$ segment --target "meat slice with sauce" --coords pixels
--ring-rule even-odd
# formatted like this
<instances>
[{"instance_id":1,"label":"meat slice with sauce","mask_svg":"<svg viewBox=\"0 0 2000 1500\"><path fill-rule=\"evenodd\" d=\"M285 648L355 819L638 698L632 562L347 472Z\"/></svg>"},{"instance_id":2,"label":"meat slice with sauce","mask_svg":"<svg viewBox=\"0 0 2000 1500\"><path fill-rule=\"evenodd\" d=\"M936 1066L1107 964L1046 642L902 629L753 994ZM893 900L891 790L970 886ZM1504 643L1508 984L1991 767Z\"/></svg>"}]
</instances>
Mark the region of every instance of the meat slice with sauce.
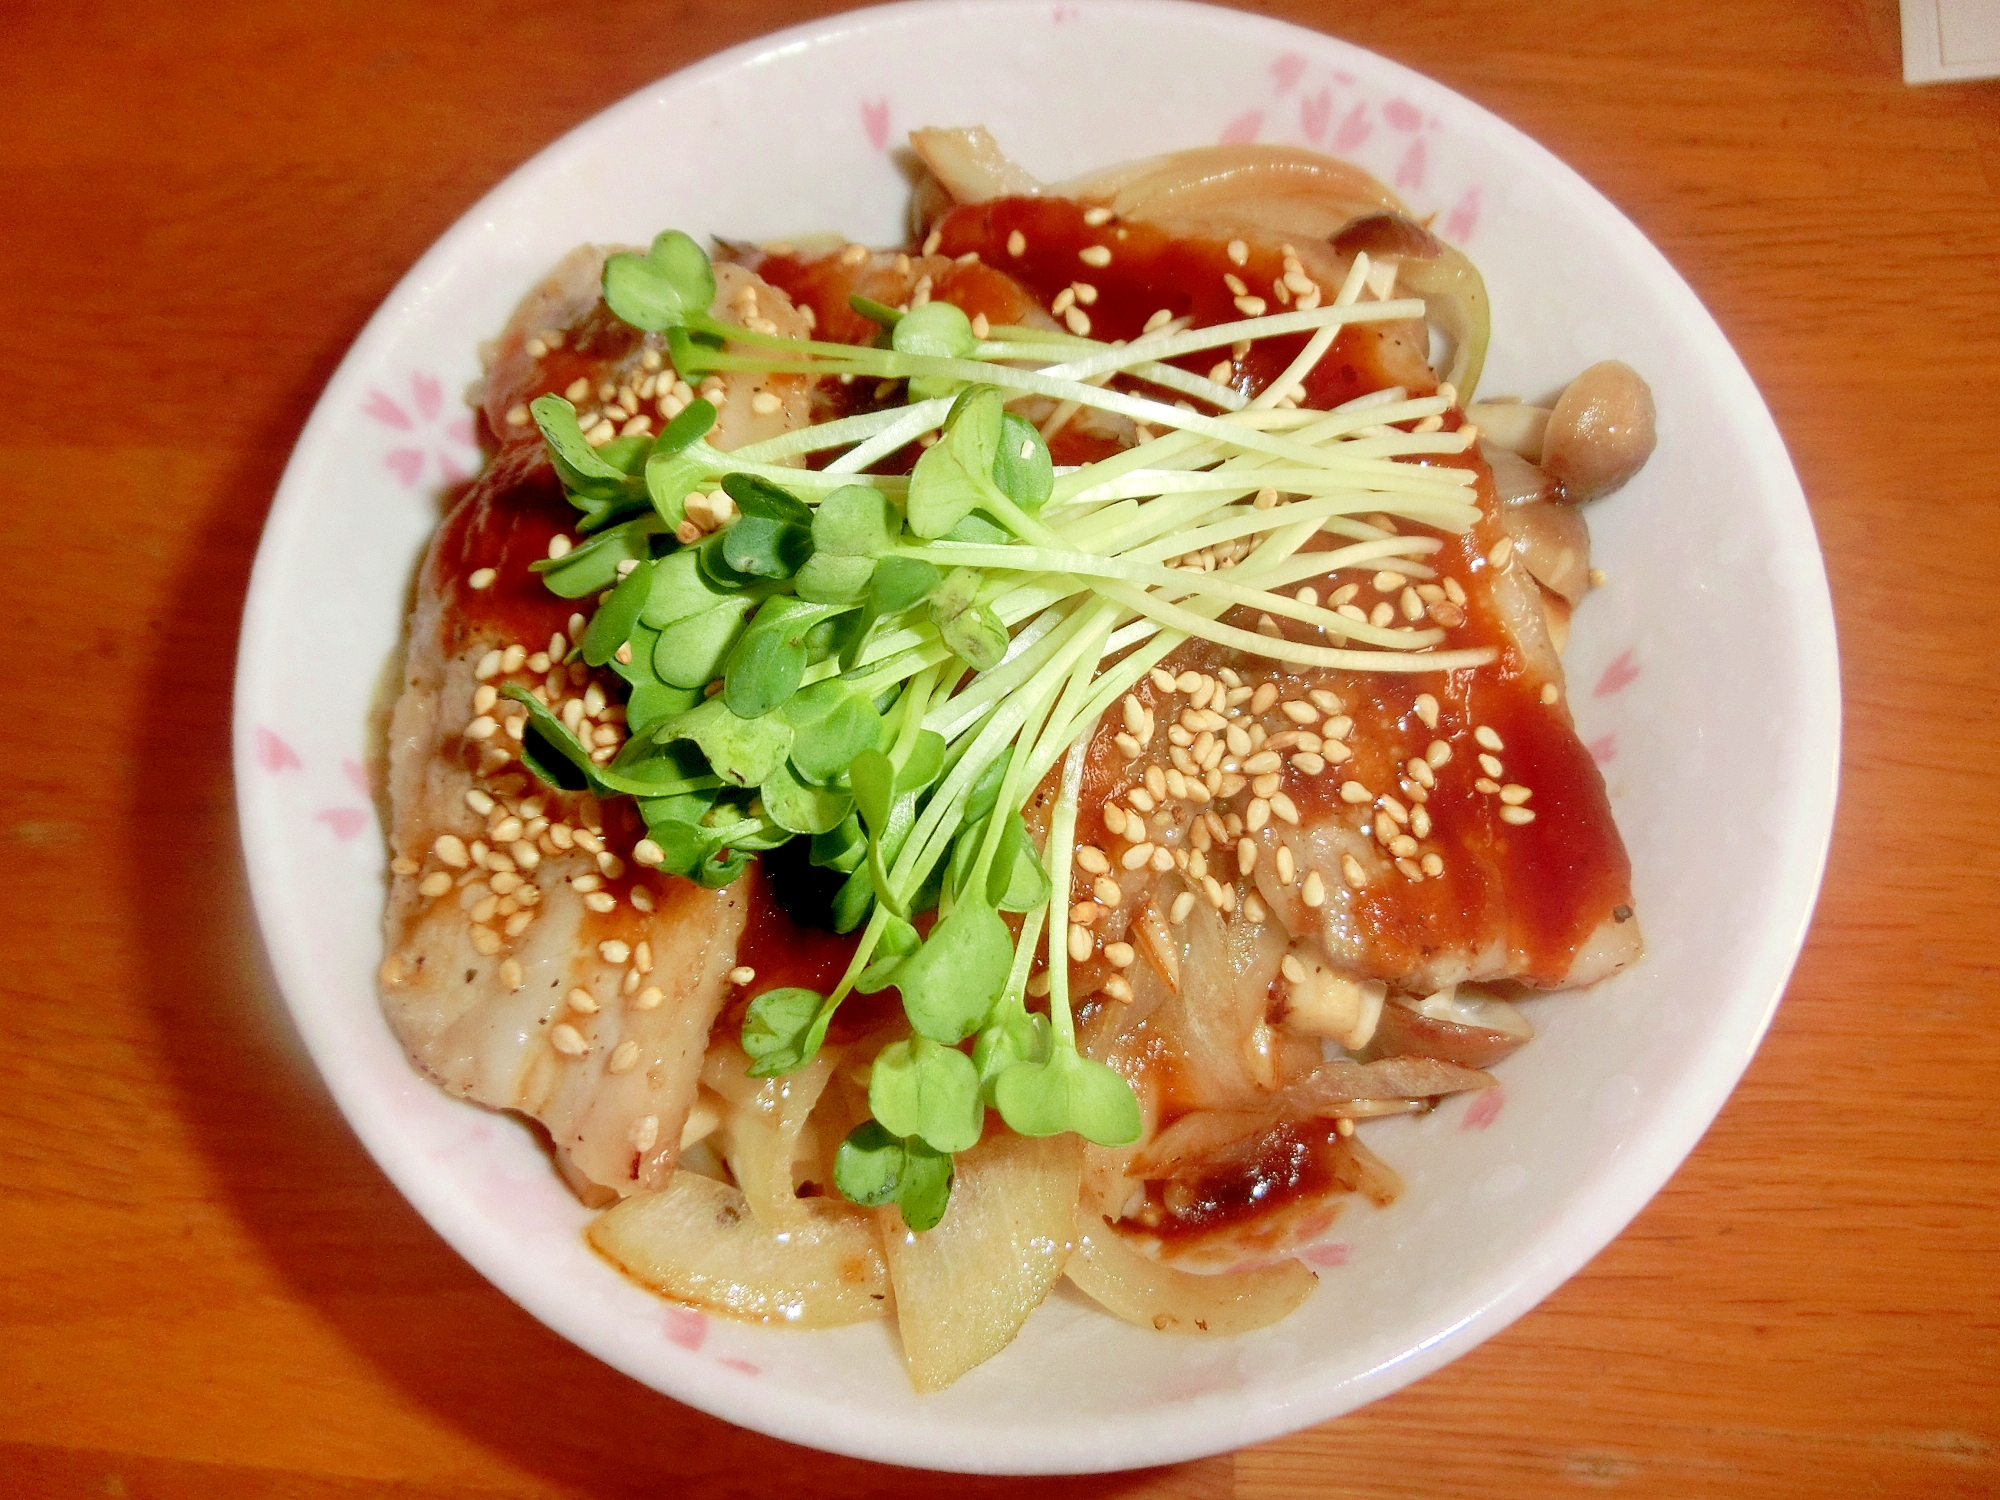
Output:
<instances>
[{"instance_id":1,"label":"meat slice with sauce","mask_svg":"<svg viewBox=\"0 0 2000 1500\"><path fill-rule=\"evenodd\" d=\"M1306 580L1318 598L1377 620L1444 629L1447 648L1490 646L1495 662L1471 671L1406 674L1301 670L1192 643L1164 662L1100 727L1087 762L1071 910L1089 931L1088 955L1071 966L1089 1047L1131 1078L1147 1111L1149 1146L1137 1154L1094 1150L1088 1193L1106 1216L1174 1258L1211 1266L1279 1254L1324 1232L1344 1195L1394 1196L1394 1176L1352 1140L1352 1119L1491 1081L1487 1074L1428 1056L1346 1061L1371 1045L1383 1004L1480 983L1559 989L1597 982L1639 956L1628 863L1599 773L1576 733L1540 587L1513 556L1490 469L1472 452L1483 519L1414 567ZM1166 317L1210 325L1267 308L1266 295L1312 306L1350 264L1329 243L1275 244L1257 234L1168 232L1060 198L1005 196L940 210L922 256L766 257L759 268L838 328L851 291L894 306L941 297L992 323L1065 324L1101 339L1132 339ZM1393 325L1347 329L1311 378L1301 404L1326 408L1393 385L1418 394L1439 390L1418 329ZM1304 340L1272 340L1195 369L1251 395L1283 369ZM1088 462L1133 434L1087 429L1051 439L1059 461ZM1296 624L1249 618L1231 622L1325 644ZM1163 1139L1181 1142L1171 1173L1146 1154ZM1053 778L1027 811L1045 828ZM1432 1032L1403 1026L1391 1034L1414 1047Z\"/></svg>"},{"instance_id":2,"label":"meat slice with sauce","mask_svg":"<svg viewBox=\"0 0 2000 1500\"><path fill-rule=\"evenodd\" d=\"M386 1015L417 1066L457 1095L531 1116L547 1129L566 1173L588 1199L664 1187L675 1169L713 1022L726 1001L747 911L743 885L713 891L639 867L631 852L644 831L631 807L543 787L517 759L521 709L497 691L508 682L538 691L607 757L623 737L622 686L564 658L585 620L528 570L576 518L546 460L525 404L545 391L571 395L589 432L606 424L642 432L689 397L653 344L609 315L597 298L603 250L575 251L526 300L490 354L483 409L499 451L440 527L422 567L389 741L388 774L393 862L381 980ZM775 435L804 419L807 389L797 376L735 377L716 392L721 415L712 440L729 447ZM787 299L739 267L719 266L716 315L805 332Z\"/></svg>"}]
</instances>

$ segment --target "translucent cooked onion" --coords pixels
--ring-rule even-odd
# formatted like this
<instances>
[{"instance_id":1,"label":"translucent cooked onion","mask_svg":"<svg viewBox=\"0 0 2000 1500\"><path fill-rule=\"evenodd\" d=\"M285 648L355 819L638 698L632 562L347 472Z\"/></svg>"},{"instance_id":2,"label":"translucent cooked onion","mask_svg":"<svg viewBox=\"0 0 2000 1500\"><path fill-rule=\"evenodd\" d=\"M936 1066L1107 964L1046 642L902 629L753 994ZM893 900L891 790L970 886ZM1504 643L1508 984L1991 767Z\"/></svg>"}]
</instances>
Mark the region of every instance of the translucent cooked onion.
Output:
<instances>
[{"instance_id":1,"label":"translucent cooked onion","mask_svg":"<svg viewBox=\"0 0 2000 1500\"><path fill-rule=\"evenodd\" d=\"M1444 378L1456 388L1461 402L1469 401L1481 374L1490 335L1490 305L1481 275L1469 259L1399 212L1375 212L1358 216L1331 238L1335 249L1346 258L1364 252L1373 260L1395 262L1401 287L1424 298L1428 317L1451 342L1451 359Z\"/></svg>"},{"instance_id":2,"label":"translucent cooked onion","mask_svg":"<svg viewBox=\"0 0 2000 1500\"><path fill-rule=\"evenodd\" d=\"M1045 190L1040 182L1004 154L988 130L982 126L953 128L925 128L910 132L910 145L954 203L977 203L1000 197L1037 196Z\"/></svg>"},{"instance_id":3,"label":"translucent cooked onion","mask_svg":"<svg viewBox=\"0 0 2000 1500\"><path fill-rule=\"evenodd\" d=\"M1303 239L1324 241L1357 216L1380 211L1407 212L1393 193L1361 168L1301 148L1246 144L1198 148L1129 163L1067 180L1049 190L1063 196L1105 203L1119 216L1153 222L1194 220L1233 223Z\"/></svg>"},{"instance_id":4,"label":"translucent cooked onion","mask_svg":"<svg viewBox=\"0 0 2000 1500\"><path fill-rule=\"evenodd\" d=\"M1425 1057L1396 1057L1365 1064L1342 1061L1325 1062L1304 1078L1280 1091L1274 1099L1280 1111L1296 1118L1338 1114L1341 1105L1364 1099L1421 1098L1490 1087L1495 1081L1489 1073Z\"/></svg>"},{"instance_id":5,"label":"translucent cooked onion","mask_svg":"<svg viewBox=\"0 0 2000 1500\"><path fill-rule=\"evenodd\" d=\"M1081 1143L1072 1135L1037 1140L1001 1133L958 1155L948 1211L937 1226L921 1233L908 1232L892 1207L879 1210L888 1268L895 1290L899 1326L912 1383L919 1392L939 1391L1005 1347L1060 1278L1073 1250L1082 1165Z\"/></svg>"},{"instance_id":6,"label":"translucent cooked onion","mask_svg":"<svg viewBox=\"0 0 2000 1500\"><path fill-rule=\"evenodd\" d=\"M1231 1337L1279 1322L1305 1300L1317 1283L1315 1275L1293 1259L1259 1270L1207 1275L1190 1273L1158 1263L1129 1246L1117 1232L1100 1224L1079 1229L1076 1250L1066 1266L1066 1275L1084 1293L1119 1318L1154 1331Z\"/></svg>"},{"instance_id":7,"label":"translucent cooked onion","mask_svg":"<svg viewBox=\"0 0 2000 1500\"><path fill-rule=\"evenodd\" d=\"M861 1211L821 1201L801 1205L800 1221L778 1233L761 1226L741 1190L686 1170L677 1172L663 1191L629 1196L590 1225L587 1235L594 1246L636 1280L681 1302L737 1317L809 1327L831 1327L886 1315L892 1292L873 1220Z\"/></svg>"},{"instance_id":8,"label":"translucent cooked onion","mask_svg":"<svg viewBox=\"0 0 2000 1500\"><path fill-rule=\"evenodd\" d=\"M1603 361L1586 369L1569 384L1553 407L1542 443L1542 465L1572 503L1585 502L1616 490L1636 474L1656 445L1656 413L1649 387L1636 371L1620 361Z\"/></svg>"},{"instance_id":9,"label":"translucent cooked onion","mask_svg":"<svg viewBox=\"0 0 2000 1500\"><path fill-rule=\"evenodd\" d=\"M1513 542L1517 559L1538 582L1574 607L1589 589L1590 543L1588 528L1580 513L1572 506L1548 500L1527 500L1501 506L1496 519Z\"/></svg>"}]
</instances>

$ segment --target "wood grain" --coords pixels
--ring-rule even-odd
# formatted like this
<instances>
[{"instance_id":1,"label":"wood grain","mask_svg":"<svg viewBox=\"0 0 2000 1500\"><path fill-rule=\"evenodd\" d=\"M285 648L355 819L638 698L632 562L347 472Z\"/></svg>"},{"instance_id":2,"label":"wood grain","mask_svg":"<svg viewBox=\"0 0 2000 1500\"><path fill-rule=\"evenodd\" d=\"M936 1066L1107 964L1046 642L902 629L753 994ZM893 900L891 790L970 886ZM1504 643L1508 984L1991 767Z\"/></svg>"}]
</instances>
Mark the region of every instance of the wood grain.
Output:
<instances>
[{"instance_id":1,"label":"wood grain","mask_svg":"<svg viewBox=\"0 0 2000 1500\"><path fill-rule=\"evenodd\" d=\"M814 1455L740 1432L647 1392L554 1338L476 1276L407 1208L346 1132L275 1009L239 875L226 755L234 634L252 552L285 455L335 361L404 268L479 194L555 135L664 72L768 29L837 8L807 0L611 0L583 11L493 0L429 7L21 3L0 14L0 398L8 583L4 913L0 1063L0 1496L405 1497L959 1493L1171 1497L1982 1494L2000 1493L2000 1029L2000 650L2000 84L1903 87L1891 0L1752 0L1702 7L1636 0L1255 7L1334 31L1445 81L1541 139L1633 216L1712 308L1775 411L1813 503L1840 617L1848 720L1842 807L1820 913L1772 1034L1707 1139L1631 1229L1537 1311L1448 1369L1348 1419L1204 1465L1078 1482L951 1481Z\"/></svg>"}]
</instances>

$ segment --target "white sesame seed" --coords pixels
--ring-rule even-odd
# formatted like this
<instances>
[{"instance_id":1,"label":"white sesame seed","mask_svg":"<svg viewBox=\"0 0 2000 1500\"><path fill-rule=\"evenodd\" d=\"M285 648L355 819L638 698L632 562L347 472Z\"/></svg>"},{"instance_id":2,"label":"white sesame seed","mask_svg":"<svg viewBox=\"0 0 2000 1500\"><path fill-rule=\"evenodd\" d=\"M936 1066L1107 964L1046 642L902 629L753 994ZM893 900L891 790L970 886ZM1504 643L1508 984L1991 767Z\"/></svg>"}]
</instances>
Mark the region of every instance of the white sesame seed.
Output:
<instances>
[{"instance_id":1,"label":"white sesame seed","mask_svg":"<svg viewBox=\"0 0 2000 1500\"><path fill-rule=\"evenodd\" d=\"M1536 814L1532 809L1524 806L1503 806L1500 812L1501 820L1513 825L1524 825L1535 820Z\"/></svg>"},{"instance_id":2,"label":"white sesame seed","mask_svg":"<svg viewBox=\"0 0 2000 1500\"><path fill-rule=\"evenodd\" d=\"M1503 763L1495 756L1482 753L1479 757L1479 763L1488 776L1497 779L1504 774Z\"/></svg>"},{"instance_id":3,"label":"white sesame seed","mask_svg":"<svg viewBox=\"0 0 2000 1500\"><path fill-rule=\"evenodd\" d=\"M1432 694L1422 693L1415 699L1414 708L1419 718L1428 729L1435 730L1439 721L1440 707L1437 699Z\"/></svg>"},{"instance_id":4,"label":"white sesame seed","mask_svg":"<svg viewBox=\"0 0 2000 1500\"><path fill-rule=\"evenodd\" d=\"M476 951L482 955L489 956L497 952L501 945L500 936L485 925L473 925L470 930L472 944Z\"/></svg>"},{"instance_id":5,"label":"white sesame seed","mask_svg":"<svg viewBox=\"0 0 2000 1500\"><path fill-rule=\"evenodd\" d=\"M1174 898L1168 913L1170 924L1179 925L1184 923L1194 904L1194 894L1190 891L1183 891Z\"/></svg>"},{"instance_id":6,"label":"white sesame seed","mask_svg":"<svg viewBox=\"0 0 2000 1500\"><path fill-rule=\"evenodd\" d=\"M1072 961L1081 963L1089 959L1094 947L1094 940L1088 929L1078 926L1071 926L1068 930L1066 942L1068 954Z\"/></svg>"},{"instance_id":7,"label":"white sesame seed","mask_svg":"<svg viewBox=\"0 0 2000 1500\"><path fill-rule=\"evenodd\" d=\"M1481 724L1474 729L1474 738L1477 743L1486 749L1497 752L1504 749L1504 744L1500 736L1489 726Z\"/></svg>"},{"instance_id":8,"label":"white sesame seed","mask_svg":"<svg viewBox=\"0 0 2000 1500\"><path fill-rule=\"evenodd\" d=\"M571 1010L579 1014L595 1014L599 1009L599 1003L587 988L578 986L571 989L565 997L566 1003Z\"/></svg>"},{"instance_id":9,"label":"white sesame seed","mask_svg":"<svg viewBox=\"0 0 2000 1500\"><path fill-rule=\"evenodd\" d=\"M437 871L425 877L418 885L419 893L425 897L434 898L442 895L451 889L452 879L450 875L442 871Z\"/></svg>"},{"instance_id":10,"label":"white sesame seed","mask_svg":"<svg viewBox=\"0 0 2000 1500\"><path fill-rule=\"evenodd\" d=\"M1078 260L1094 268L1101 268L1110 264L1112 257L1112 250L1106 245L1089 245L1078 250Z\"/></svg>"},{"instance_id":11,"label":"white sesame seed","mask_svg":"<svg viewBox=\"0 0 2000 1500\"><path fill-rule=\"evenodd\" d=\"M1499 795L1501 801L1509 805L1521 805L1529 801L1533 794L1532 789L1524 785L1516 783L1510 783L1501 787Z\"/></svg>"},{"instance_id":12,"label":"white sesame seed","mask_svg":"<svg viewBox=\"0 0 2000 1500\"><path fill-rule=\"evenodd\" d=\"M1512 537L1502 537L1487 554L1487 562L1496 569L1504 569L1509 562L1514 550L1514 543Z\"/></svg>"},{"instance_id":13,"label":"white sesame seed","mask_svg":"<svg viewBox=\"0 0 2000 1500\"><path fill-rule=\"evenodd\" d=\"M443 834L438 837L433 846L433 851L442 863L453 869L465 869L470 862L466 843L455 835Z\"/></svg>"},{"instance_id":14,"label":"white sesame seed","mask_svg":"<svg viewBox=\"0 0 2000 1500\"><path fill-rule=\"evenodd\" d=\"M1109 860L1103 851L1092 845L1083 845L1076 850L1075 859L1080 868L1094 875L1104 875L1110 868Z\"/></svg>"},{"instance_id":15,"label":"white sesame seed","mask_svg":"<svg viewBox=\"0 0 2000 1500\"><path fill-rule=\"evenodd\" d=\"M1316 909L1324 905L1326 894L1324 881L1318 870L1307 871L1300 888L1300 898L1304 905L1310 909ZM1345 856L1346 863L1353 864L1352 856Z\"/></svg>"},{"instance_id":16,"label":"white sesame seed","mask_svg":"<svg viewBox=\"0 0 2000 1500\"><path fill-rule=\"evenodd\" d=\"M1127 968L1134 961L1135 951L1131 944L1123 942L1115 942L1106 945L1104 951L1107 961L1115 968Z\"/></svg>"},{"instance_id":17,"label":"white sesame seed","mask_svg":"<svg viewBox=\"0 0 2000 1500\"><path fill-rule=\"evenodd\" d=\"M663 1002L664 996L662 990L656 986L648 986L640 991L632 1000L633 1008L640 1010L648 1010L656 1008Z\"/></svg>"},{"instance_id":18,"label":"white sesame seed","mask_svg":"<svg viewBox=\"0 0 2000 1500\"><path fill-rule=\"evenodd\" d=\"M1233 298L1233 304L1239 312L1250 318L1262 317L1268 308L1264 298L1252 295L1244 295Z\"/></svg>"},{"instance_id":19,"label":"white sesame seed","mask_svg":"<svg viewBox=\"0 0 2000 1500\"><path fill-rule=\"evenodd\" d=\"M616 899L608 893L601 891L596 891L584 896L584 903L588 909L601 914L607 914L616 909Z\"/></svg>"},{"instance_id":20,"label":"white sesame seed","mask_svg":"<svg viewBox=\"0 0 2000 1500\"><path fill-rule=\"evenodd\" d=\"M628 1039L620 1044L614 1051L608 1065L608 1071L613 1074L622 1074L630 1070L637 1062L640 1050L638 1041Z\"/></svg>"},{"instance_id":21,"label":"white sesame seed","mask_svg":"<svg viewBox=\"0 0 2000 1500\"><path fill-rule=\"evenodd\" d=\"M1248 247L1246 242L1241 239L1233 239L1226 245L1226 252L1232 263L1241 266L1247 264L1248 256Z\"/></svg>"},{"instance_id":22,"label":"white sesame seed","mask_svg":"<svg viewBox=\"0 0 2000 1500\"><path fill-rule=\"evenodd\" d=\"M1474 782L1474 789L1484 795L1496 795L1500 789L1500 783L1486 777L1481 777Z\"/></svg>"},{"instance_id":23,"label":"white sesame seed","mask_svg":"<svg viewBox=\"0 0 2000 1500\"><path fill-rule=\"evenodd\" d=\"M606 939L597 945L599 955L605 962L613 964L623 964L630 958L630 949L628 944L618 939Z\"/></svg>"},{"instance_id":24,"label":"white sesame seed","mask_svg":"<svg viewBox=\"0 0 2000 1500\"><path fill-rule=\"evenodd\" d=\"M1350 780L1340 784L1339 795L1343 801L1352 805L1364 804L1374 800L1372 792L1365 786L1357 781Z\"/></svg>"},{"instance_id":25,"label":"white sesame seed","mask_svg":"<svg viewBox=\"0 0 2000 1500\"><path fill-rule=\"evenodd\" d=\"M551 1030L550 1036L551 1044L559 1052L572 1057L584 1055L588 1050L588 1045L580 1032L573 1026L567 1023L560 1023Z\"/></svg>"},{"instance_id":26,"label":"white sesame seed","mask_svg":"<svg viewBox=\"0 0 2000 1500\"><path fill-rule=\"evenodd\" d=\"M1432 767L1439 768L1450 762L1453 753L1449 744L1441 739L1432 742L1427 749L1425 758Z\"/></svg>"},{"instance_id":27,"label":"white sesame seed","mask_svg":"<svg viewBox=\"0 0 2000 1500\"><path fill-rule=\"evenodd\" d=\"M1143 829L1141 827L1142 841L1136 842L1124 852L1119 863L1127 870L1136 870L1150 863L1154 847L1151 843L1143 841ZM1139 821L1134 819L1135 824Z\"/></svg>"},{"instance_id":28,"label":"white sesame seed","mask_svg":"<svg viewBox=\"0 0 2000 1500\"><path fill-rule=\"evenodd\" d=\"M731 984L739 986L747 985L754 982L756 977L756 970L749 966L737 966L730 970L727 976Z\"/></svg>"}]
</instances>

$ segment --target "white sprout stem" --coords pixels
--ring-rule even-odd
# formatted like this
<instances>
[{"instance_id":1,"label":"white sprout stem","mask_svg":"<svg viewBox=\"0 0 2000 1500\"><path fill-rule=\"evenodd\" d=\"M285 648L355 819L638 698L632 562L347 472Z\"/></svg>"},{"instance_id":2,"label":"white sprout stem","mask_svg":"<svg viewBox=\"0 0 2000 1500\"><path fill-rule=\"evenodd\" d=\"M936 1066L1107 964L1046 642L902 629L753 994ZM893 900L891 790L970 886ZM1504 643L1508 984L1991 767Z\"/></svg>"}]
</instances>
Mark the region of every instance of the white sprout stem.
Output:
<instances>
[{"instance_id":1,"label":"white sprout stem","mask_svg":"<svg viewBox=\"0 0 2000 1500\"><path fill-rule=\"evenodd\" d=\"M896 407L794 429L775 437L729 451L733 459L749 463L775 463L794 456L867 440L886 430L929 417L929 427L942 423L952 402L946 397L903 407Z\"/></svg>"},{"instance_id":2,"label":"white sprout stem","mask_svg":"<svg viewBox=\"0 0 2000 1500\"><path fill-rule=\"evenodd\" d=\"M949 413L951 401L945 397L903 408L905 415L825 466L823 473L854 474L940 426Z\"/></svg>"},{"instance_id":3,"label":"white sprout stem","mask_svg":"<svg viewBox=\"0 0 2000 1500\"><path fill-rule=\"evenodd\" d=\"M1164 594L1206 596L1317 627L1337 629L1350 637L1393 650L1416 650L1444 639L1442 630L1407 634L1353 620L1227 578L1220 572L1188 572L1145 562L1023 545L1003 546L935 542L923 547L897 549L897 555L920 557L945 565L1005 570L1046 571L1134 586L1149 591L1137 597L1157 602ZM1150 606L1126 599L1123 591L1107 588L1105 592L1149 614Z\"/></svg>"},{"instance_id":4,"label":"white sprout stem","mask_svg":"<svg viewBox=\"0 0 2000 1500\"><path fill-rule=\"evenodd\" d=\"M1009 998L1019 1000L1024 997L1027 980L1030 975L1043 924L1049 916L1050 903L1044 903L1024 915L1022 927L1017 941L1014 959L1002 994L1003 1000Z\"/></svg>"},{"instance_id":5,"label":"white sprout stem","mask_svg":"<svg viewBox=\"0 0 2000 1500\"><path fill-rule=\"evenodd\" d=\"M1089 736L1080 733L1069 745L1056 806L1053 812L1045 854L1054 893L1051 906L1048 955L1049 1009L1054 1043L1059 1047L1075 1048L1074 1025L1070 1010L1068 988L1069 903L1070 871L1080 789Z\"/></svg>"}]
</instances>

